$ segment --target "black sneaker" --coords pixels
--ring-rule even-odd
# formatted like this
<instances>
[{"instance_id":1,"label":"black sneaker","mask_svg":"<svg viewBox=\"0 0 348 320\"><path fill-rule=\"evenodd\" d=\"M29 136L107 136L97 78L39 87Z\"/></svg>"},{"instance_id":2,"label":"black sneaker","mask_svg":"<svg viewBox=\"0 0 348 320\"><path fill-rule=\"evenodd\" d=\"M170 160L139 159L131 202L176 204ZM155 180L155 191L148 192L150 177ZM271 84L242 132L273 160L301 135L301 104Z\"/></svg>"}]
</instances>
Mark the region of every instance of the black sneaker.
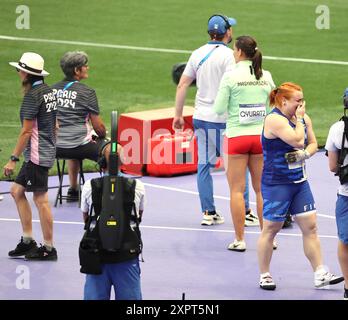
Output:
<instances>
[{"instance_id":1,"label":"black sneaker","mask_svg":"<svg viewBox=\"0 0 348 320\"><path fill-rule=\"evenodd\" d=\"M344 286L344 300L348 300L348 288L347 290Z\"/></svg>"},{"instance_id":2,"label":"black sneaker","mask_svg":"<svg viewBox=\"0 0 348 320\"><path fill-rule=\"evenodd\" d=\"M43 261L56 261L57 259L58 258L56 249L53 247L51 251L48 251L46 247L41 245L41 246L34 251L31 252L24 256L26 260Z\"/></svg>"},{"instance_id":3,"label":"black sneaker","mask_svg":"<svg viewBox=\"0 0 348 320\"><path fill-rule=\"evenodd\" d=\"M288 228L291 227L291 226L293 222L291 215L288 213L287 212L286 219L282 227L284 230L284 228Z\"/></svg>"},{"instance_id":4,"label":"black sneaker","mask_svg":"<svg viewBox=\"0 0 348 320\"><path fill-rule=\"evenodd\" d=\"M79 198L79 191L74 189L70 187L68 190L67 195L67 199L66 197L67 202L77 202Z\"/></svg>"},{"instance_id":5,"label":"black sneaker","mask_svg":"<svg viewBox=\"0 0 348 320\"><path fill-rule=\"evenodd\" d=\"M38 248L35 240L31 240L30 243L27 244L23 242L23 238L22 236L20 241L14 250L9 251L8 254L11 257L16 257L23 256L31 252L36 250Z\"/></svg>"}]
</instances>

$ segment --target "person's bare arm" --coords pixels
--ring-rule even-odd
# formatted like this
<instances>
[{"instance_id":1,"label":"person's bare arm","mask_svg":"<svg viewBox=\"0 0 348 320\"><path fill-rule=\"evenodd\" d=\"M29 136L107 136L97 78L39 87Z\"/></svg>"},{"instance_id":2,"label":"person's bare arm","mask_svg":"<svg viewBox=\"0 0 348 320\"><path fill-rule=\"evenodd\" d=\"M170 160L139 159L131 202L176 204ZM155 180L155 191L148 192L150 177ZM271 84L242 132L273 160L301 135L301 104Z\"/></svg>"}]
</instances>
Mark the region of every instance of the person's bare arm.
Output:
<instances>
[{"instance_id":1,"label":"person's bare arm","mask_svg":"<svg viewBox=\"0 0 348 320\"><path fill-rule=\"evenodd\" d=\"M312 122L309 116L306 114L304 117L305 122L307 129L307 137L308 143L305 149L310 155L311 156L313 156L318 150L318 145L316 137L314 133Z\"/></svg>"},{"instance_id":2,"label":"person's bare arm","mask_svg":"<svg viewBox=\"0 0 348 320\"><path fill-rule=\"evenodd\" d=\"M287 119L279 115L275 114L271 114L266 117L265 121L266 137L269 138L279 138L288 144L295 148L304 148L304 128L302 123L298 122L296 126L295 130L290 126Z\"/></svg>"},{"instance_id":3,"label":"person's bare arm","mask_svg":"<svg viewBox=\"0 0 348 320\"><path fill-rule=\"evenodd\" d=\"M328 151L329 168L331 172L332 172L336 173L338 170L338 164L337 164L339 156L339 153L335 151Z\"/></svg>"},{"instance_id":4,"label":"person's bare arm","mask_svg":"<svg viewBox=\"0 0 348 320\"><path fill-rule=\"evenodd\" d=\"M188 89L194 79L190 77L183 75L182 75L179 82L178 87L177 85L175 104L175 115L174 117L172 126L174 130L179 129L183 129L184 125L183 113L183 109L187 92Z\"/></svg>"},{"instance_id":5,"label":"person's bare arm","mask_svg":"<svg viewBox=\"0 0 348 320\"><path fill-rule=\"evenodd\" d=\"M93 129L94 129L98 136L98 137L103 138L106 136L106 129L104 124L100 116L101 115L94 114L90 114L90 118L92 125Z\"/></svg>"},{"instance_id":6,"label":"person's bare arm","mask_svg":"<svg viewBox=\"0 0 348 320\"><path fill-rule=\"evenodd\" d=\"M304 160L308 159L317 152L318 148L318 146L316 138L314 133L312 124L311 120L308 115L304 115L306 116L304 117L307 130L307 146L303 149L295 151L290 152L285 154L288 163L298 162Z\"/></svg>"},{"instance_id":7,"label":"person's bare arm","mask_svg":"<svg viewBox=\"0 0 348 320\"><path fill-rule=\"evenodd\" d=\"M22 153L27 145L31 137L33 128L34 120L30 120L24 119L23 121L23 125L20 132L16 145L12 153L13 156L19 157ZM9 160L7 164L4 167L4 175L7 176L11 175L14 171L16 165L16 161Z\"/></svg>"}]
</instances>

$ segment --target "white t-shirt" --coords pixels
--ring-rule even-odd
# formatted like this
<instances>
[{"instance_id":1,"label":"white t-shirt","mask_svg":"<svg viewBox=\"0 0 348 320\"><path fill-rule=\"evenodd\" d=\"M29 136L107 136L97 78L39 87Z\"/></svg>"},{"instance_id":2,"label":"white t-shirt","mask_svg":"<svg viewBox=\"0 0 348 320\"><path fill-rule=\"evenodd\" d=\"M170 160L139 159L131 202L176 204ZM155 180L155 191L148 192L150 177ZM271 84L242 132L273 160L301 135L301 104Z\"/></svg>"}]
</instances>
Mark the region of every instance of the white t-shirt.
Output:
<instances>
[{"instance_id":1,"label":"white t-shirt","mask_svg":"<svg viewBox=\"0 0 348 320\"><path fill-rule=\"evenodd\" d=\"M342 136L344 132L344 121L338 121L331 126L327 139L325 147L326 150L333 152L337 152L341 149L342 143ZM345 196L348 196L348 183L345 183L347 184L340 185L338 189L338 193ZM346 157L344 161L343 165L347 165L348 163L348 157ZM346 139L345 140L345 147L348 147L348 143Z\"/></svg>"},{"instance_id":2,"label":"white t-shirt","mask_svg":"<svg viewBox=\"0 0 348 320\"><path fill-rule=\"evenodd\" d=\"M211 42L195 50L191 55L184 71L183 74L196 80L197 91L195 101L195 109L193 117L195 119L212 122L222 123L226 123L227 113L223 115L218 115L213 111L213 107L221 79L224 73L232 68L235 62L232 50L221 42ZM199 67L200 62L210 53L211 53Z\"/></svg>"},{"instance_id":3,"label":"white t-shirt","mask_svg":"<svg viewBox=\"0 0 348 320\"><path fill-rule=\"evenodd\" d=\"M83 187L81 195L81 211L84 212L89 212L90 209L92 204L92 196L91 179L87 181L86 181ZM141 181L136 179L135 192L135 196L134 201L138 218L139 216L139 210L143 211L144 210L145 200L145 190L144 185Z\"/></svg>"}]
</instances>

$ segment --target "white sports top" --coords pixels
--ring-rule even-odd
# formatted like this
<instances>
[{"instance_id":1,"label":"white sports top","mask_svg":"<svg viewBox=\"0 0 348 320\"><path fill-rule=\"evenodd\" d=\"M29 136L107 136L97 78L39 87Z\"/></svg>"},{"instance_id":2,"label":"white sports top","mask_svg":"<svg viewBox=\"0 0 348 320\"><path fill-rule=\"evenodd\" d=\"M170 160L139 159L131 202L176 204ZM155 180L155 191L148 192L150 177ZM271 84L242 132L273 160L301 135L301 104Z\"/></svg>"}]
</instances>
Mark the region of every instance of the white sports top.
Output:
<instances>
[{"instance_id":1,"label":"white sports top","mask_svg":"<svg viewBox=\"0 0 348 320\"><path fill-rule=\"evenodd\" d=\"M195 50L191 55L184 71L183 74L196 80L197 90L195 101L195 109L193 117L195 119L212 122L222 123L226 122L227 114L217 115L213 110L214 103L218 90L221 78L225 72L230 70L235 63L233 51L222 42L212 41Z\"/></svg>"}]
</instances>

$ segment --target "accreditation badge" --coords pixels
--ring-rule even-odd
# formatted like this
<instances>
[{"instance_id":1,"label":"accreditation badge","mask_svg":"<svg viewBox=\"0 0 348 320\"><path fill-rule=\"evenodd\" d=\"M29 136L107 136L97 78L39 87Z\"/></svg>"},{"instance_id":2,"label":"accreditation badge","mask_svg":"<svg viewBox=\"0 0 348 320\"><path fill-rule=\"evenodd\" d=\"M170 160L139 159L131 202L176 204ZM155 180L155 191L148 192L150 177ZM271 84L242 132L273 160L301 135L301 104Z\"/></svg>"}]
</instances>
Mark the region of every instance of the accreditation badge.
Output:
<instances>
[{"instance_id":1,"label":"accreditation badge","mask_svg":"<svg viewBox=\"0 0 348 320\"><path fill-rule=\"evenodd\" d=\"M248 124L258 122L262 122L266 115L266 108L265 104L239 104L239 121L241 125Z\"/></svg>"}]
</instances>

